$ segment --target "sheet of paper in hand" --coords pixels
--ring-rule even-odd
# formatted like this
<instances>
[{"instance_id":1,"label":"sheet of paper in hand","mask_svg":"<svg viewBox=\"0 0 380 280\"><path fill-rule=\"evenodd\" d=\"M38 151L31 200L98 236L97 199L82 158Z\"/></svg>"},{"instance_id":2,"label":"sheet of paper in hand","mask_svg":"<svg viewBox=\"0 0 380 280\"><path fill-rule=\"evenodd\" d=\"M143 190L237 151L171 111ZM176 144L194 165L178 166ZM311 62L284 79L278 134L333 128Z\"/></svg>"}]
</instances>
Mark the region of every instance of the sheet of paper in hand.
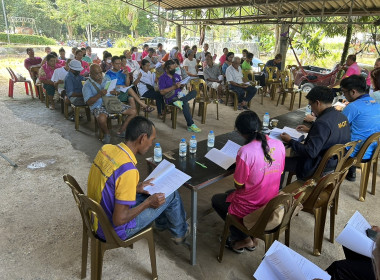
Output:
<instances>
[{"instance_id":1,"label":"sheet of paper in hand","mask_svg":"<svg viewBox=\"0 0 380 280\"><path fill-rule=\"evenodd\" d=\"M107 89L107 93L106 96L112 96L112 94L110 92L114 90L115 90L117 82L117 79L112 79L114 80L108 81L106 82L105 89Z\"/></svg>"},{"instance_id":2,"label":"sheet of paper in hand","mask_svg":"<svg viewBox=\"0 0 380 280\"><path fill-rule=\"evenodd\" d=\"M149 194L160 193L164 193L166 198L167 197L181 186L192 177L175 168L175 165L164 159L152 172L144 181L154 178L151 183L155 185L151 186L148 186L144 188Z\"/></svg>"}]
</instances>

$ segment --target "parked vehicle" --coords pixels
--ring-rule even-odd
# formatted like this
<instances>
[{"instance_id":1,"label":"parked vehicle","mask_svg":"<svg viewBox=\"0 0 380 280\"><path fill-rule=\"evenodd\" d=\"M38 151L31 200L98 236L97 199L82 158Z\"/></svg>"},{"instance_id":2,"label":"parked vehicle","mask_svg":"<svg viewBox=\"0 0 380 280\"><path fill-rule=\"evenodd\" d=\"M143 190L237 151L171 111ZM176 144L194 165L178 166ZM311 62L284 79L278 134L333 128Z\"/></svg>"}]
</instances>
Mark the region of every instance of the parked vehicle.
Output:
<instances>
[{"instance_id":1,"label":"parked vehicle","mask_svg":"<svg viewBox=\"0 0 380 280\"><path fill-rule=\"evenodd\" d=\"M165 45L164 43L164 49L165 49L170 51L172 48L177 46L177 43L176 39L168 39L166 43Z\"/></svg>"},{"instance_id":2,"label":"parked vehicle","mask_svg":"<svg viewBox=\"0 0 380 280\"><path fill-rule=\"evenodd\" d=\"M139 45L137 46L142 49L144 44L149 44L147 45L151 48L157 48L158 43L166 44L167 40L166 38L160 37L156 37Z\"/></svg>"}]
</instances>

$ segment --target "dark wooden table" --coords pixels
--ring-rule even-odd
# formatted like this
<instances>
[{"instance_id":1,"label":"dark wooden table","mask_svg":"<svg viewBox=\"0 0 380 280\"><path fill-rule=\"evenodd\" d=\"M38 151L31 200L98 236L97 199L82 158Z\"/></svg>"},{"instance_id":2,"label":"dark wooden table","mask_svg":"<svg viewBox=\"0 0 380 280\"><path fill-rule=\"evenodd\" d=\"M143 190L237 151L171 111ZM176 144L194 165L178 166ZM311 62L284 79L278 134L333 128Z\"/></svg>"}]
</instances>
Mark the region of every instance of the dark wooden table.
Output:
<instances>
[{"instance_id":1,"label":"dark wooden table","mask_svg":"<svg viewBox=\"0 0 380 280\"><path fill-rule=\"evenodd\" d=\"M229 169L225 170L205 157L205 155L211 148L207 147L207 140L197 142L197 152L194 154L190 154L188 150L186 157L179 157L179 149L171 150L174 160L165 157L165 159L173 163L178 169L191 176L191 179L183 185L191 191L191 233L192 239L191 243L190 262L192 265L196 265L197 225L197 217L198 191L213 183L214 183L234 173L235 169L235 165L232 165ZM275 117L274 118L279 120L278 127L283 129L284 126L295 127L300 124L302 124L305 113L305 108L294 111ZM230 140L240 145L244 145L245 140L240 134L235 131L216 136L215 141L215 148L220 149ZM152 157L146 159L149 173L157 166ZM196 161L205 165L208 168L204 168L194 162Z\"/></svg>"}]
</instances>

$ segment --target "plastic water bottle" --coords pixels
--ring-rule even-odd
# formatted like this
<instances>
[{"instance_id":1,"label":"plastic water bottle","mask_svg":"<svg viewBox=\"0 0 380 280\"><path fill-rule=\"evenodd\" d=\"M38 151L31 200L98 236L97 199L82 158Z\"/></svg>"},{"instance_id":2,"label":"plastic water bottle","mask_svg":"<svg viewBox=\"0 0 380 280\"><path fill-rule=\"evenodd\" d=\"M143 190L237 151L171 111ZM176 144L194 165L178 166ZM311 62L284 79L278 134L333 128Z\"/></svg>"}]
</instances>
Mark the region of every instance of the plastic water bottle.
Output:
<instances>
[{"instance_id":1,"label":"plastic water bottle","mask_svg":"<svg viewBox=\"0 0 380 280\"><path fill-rule=\"evenodd\" d=\"M187 146L186 141L185 139L181 139L179 146L179 156L181 157L185 157L187 152Z\"/></svg>"},{"instance_id":2,"label":"plastic water bottle","mask_svg":"<svg viewBox=\"0 0 380 280\"><path fill-rule=\"evenodd\" d=\"M266 129L268 128L270 119L270 116L268 112L267 111L263 117L263 128Z\"/></svg>"},{"instance_id":3,"label":"plastic water bottle","mask_svg":"<svg viewBox=\"0 0 380 280\"><path fill-rule=\"evenodd\" d=\"M208 135L208 139L207 144L208 147L214 147L215 140L215 136L213 131L211 130Z\"/></svg>"},{"instance_id":4,"label":"plastic water bottle","mask_svg":"<svg viewBox=\"0 0 380 280\"><path fill-rule=\"evenodd\" d=\"M154 161L157 162L158 162L162 161L162 149L159 143L156 143L154 149Z\"/></svg>"},{"instance_id":5,"label":"plastic water bottle","mask_svg":"<svg viewBox=\"0 0 380 280\"><path fill-rule=\"evenodd\" d=\"M311 114L312 113L310 105L307 105L306 108L305 112L305 116Z\"/></svg>"},{"instance_id":6,"label":"plastic water bottle","mask_svg":"<svg viewBox=\"0 0 380 280\"><path fill-rule=\"evenodd\" d=\"M192 153L196 153L197 149L197 141L195 135L192 135L190 140L189 143L189 152Z\"/></svg>"}]
</instances>

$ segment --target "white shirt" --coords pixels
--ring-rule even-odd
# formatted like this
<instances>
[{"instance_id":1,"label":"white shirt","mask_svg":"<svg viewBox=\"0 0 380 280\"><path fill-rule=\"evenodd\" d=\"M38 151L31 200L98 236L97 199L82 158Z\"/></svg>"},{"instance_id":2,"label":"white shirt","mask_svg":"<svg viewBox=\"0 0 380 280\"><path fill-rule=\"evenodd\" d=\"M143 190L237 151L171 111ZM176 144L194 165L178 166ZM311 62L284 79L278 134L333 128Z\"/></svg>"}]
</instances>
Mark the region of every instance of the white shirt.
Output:
<instances>
[{"instance_id":1,"label":"white shirt","mask_svg":"<svg viewBox=\"0 0 380 280\"><path fill-rule=\"evenodd\" d=\"M127 60L126 63L126 65L130 68L130 72L133 73L136 69L140 69L140 66L136 60Z\"/></svg>"},{"instance_id":2,"label":"white shirt","mask_svg":"<svg viewBox=\"0 0 380 280\"><path fill-rule=\"evenodd\" d=\"M135 71L133 74L133 81L137 80L139 73L143 73L142 74L140 81L137 85L140 96L143 96L148 90L147 86L144 84L148 84L154 87L155 83L156 74L151 72L151 71L146 72L141 69L139 71Z\"/></svg>"},{"instance_id":3,"label":"white shirt","mask_svg":"<svg viewBox=\"0 0 380 280\"><path fill-rule=\"evenodd\" d=\"M183 65L184 67L187 66L188 68L188 72L192 74L197 75L197 71L196 67L197 63L195 58L194 57L192 61L190 61L187 57L184 61Z\"/></svg>"},{"instance_id":4,"label":"white shirt","mask_svg":"<svg viewBox=\"0 0 380 280\"><path fill-rule=\"evenodd\" d=\"M64 67L59 68L55 69L51 79L52 82L58 82L60 80L64 81L66 76L68 73ZM64 83L58 85L58 92L61 93L64 89Z\"/></svg>"},{"instance_id":5,"label":"white shirt","mask_svg":"<svg viewBox=\"0 0 380 280\"><path fill-rule=\"evenodd\" d=\"M226 79L228 83L232 81L239 84L243 83L243 76L241 67L239 66L238 70L237 70L232 66L234 65L229 65L231 66L227 67L225 75L226 75Z\"/></svg>"}]
</instances>

